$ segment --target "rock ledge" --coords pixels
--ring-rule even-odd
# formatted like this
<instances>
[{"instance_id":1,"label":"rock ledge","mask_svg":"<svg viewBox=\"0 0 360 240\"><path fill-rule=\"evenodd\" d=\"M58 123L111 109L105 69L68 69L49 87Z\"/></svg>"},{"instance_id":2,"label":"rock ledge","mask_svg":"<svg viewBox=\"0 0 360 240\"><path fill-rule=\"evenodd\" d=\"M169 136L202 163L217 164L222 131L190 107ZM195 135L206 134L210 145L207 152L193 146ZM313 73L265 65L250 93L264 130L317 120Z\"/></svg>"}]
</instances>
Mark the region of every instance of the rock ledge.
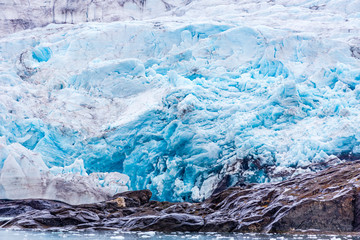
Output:
<instances>
[{"instance_id":1,"label":"rock ledge","mask_svg":"<svg viewBox=\"0 0 360 240\"><path fill-rule=\"evenodd\" d=\"M214 195L202 203L177 203L150 201L151 194L149 190L134 191L118 194L107 201L93 204L71 205L57 201L36 199L16 200L0 200L0 224L2 228L33 228L53 230L59 229L76 230L84 229L95 230L112 230L117 229L143 231L162 231L166 232L179 231L258 232L272 232L276 233L309 231L314 232L355 232L360 230L360 160L337 165L317 173L303 175L278 183L256 184L243 187L233 187Z\"/></svg>"}]
</instances>

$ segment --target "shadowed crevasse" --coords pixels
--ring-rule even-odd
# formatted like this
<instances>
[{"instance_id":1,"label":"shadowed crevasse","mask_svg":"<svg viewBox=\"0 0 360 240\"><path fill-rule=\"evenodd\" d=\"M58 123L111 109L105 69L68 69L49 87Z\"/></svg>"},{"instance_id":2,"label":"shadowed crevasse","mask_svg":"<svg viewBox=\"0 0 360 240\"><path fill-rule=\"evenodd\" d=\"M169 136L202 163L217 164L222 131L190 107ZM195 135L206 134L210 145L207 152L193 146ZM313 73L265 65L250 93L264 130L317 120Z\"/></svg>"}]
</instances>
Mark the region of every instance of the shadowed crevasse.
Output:
<instances>
[{"instance_id":1,"label":"shadowed crevasse","mask_svg":"<svg viewBox=\"0 0 360 240\"><path fill-rule=\"evenodd\" d=\"M360 190L360 160L337 165L317 173L301 175L279 183L254 184L243 187L232 187L214 195L201 203L178 203L150 201L152 193L148 190L132 191L118 194L106 201L94 204L72 205L56 201L35 199L21 200L0 200L0 217L7 217L0 223L2 228L35 228L53 230L60 228L70 230L88 229L97 230L111 230L118 229L140 231L163 231L168 232L177 231L260 232L293 232L302 231L341 232L349 232L360 231L360 202L359 198Z\"/></svg>"}]
</instances>

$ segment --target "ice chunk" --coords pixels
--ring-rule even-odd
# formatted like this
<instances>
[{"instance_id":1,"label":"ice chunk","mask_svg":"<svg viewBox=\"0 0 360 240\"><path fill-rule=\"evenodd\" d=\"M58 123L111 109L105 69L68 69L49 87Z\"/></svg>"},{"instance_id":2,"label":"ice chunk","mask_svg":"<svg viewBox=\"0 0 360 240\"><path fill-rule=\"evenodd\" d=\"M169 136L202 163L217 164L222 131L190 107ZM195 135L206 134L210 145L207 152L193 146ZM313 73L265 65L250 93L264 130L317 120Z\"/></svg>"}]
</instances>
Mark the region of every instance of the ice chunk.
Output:
<instances>
[{"instance_id":1,"label":"ice chunk","mask_svg":"<svg viewBox=\"0 0 360 240\"><path fill-rule=\"evenodd\" d=\"M0 198L18 199L31 198L41 198L58 200L73 204L91 203L105 200L117 193L126 191L129 177L123 174L117 173L92 173L89 175L85 172L83 161L78 159L73 164L63 167L52 167L50 170L44 163L40 154L35 153L28 149L17 143L6 145L5 141L1 141L0 150L1 162L3 162L3 166L0 172Z\"/></svg>"},{"instance_id":2,"label":"ice chunk","mask_svg":"<svg viewBox=\"0 0 360 240\"><path fill-rule=\"evenodd\" d=\"M70 86L77 88L84 88L95 95L98 95L108 97L126 97L137 94L144 91L152 85L145 77L145 70L144 66L140 61L128 59L129 60L106 61L90 64L89 68L77 76L74 76L70 82Z\"/></svg>"},{"instance_id":3,"label":"ice chunk","mask_svg":"<svg viewBox=\"0 0 360 240\"><path fill-rule=\"evenodd\" d=\"M32 53L32 57L39 62L46 62L50 59L51 55L51 49L48 47L39 47L35 49L34 49Z\"/></svg>"}]
</instances>

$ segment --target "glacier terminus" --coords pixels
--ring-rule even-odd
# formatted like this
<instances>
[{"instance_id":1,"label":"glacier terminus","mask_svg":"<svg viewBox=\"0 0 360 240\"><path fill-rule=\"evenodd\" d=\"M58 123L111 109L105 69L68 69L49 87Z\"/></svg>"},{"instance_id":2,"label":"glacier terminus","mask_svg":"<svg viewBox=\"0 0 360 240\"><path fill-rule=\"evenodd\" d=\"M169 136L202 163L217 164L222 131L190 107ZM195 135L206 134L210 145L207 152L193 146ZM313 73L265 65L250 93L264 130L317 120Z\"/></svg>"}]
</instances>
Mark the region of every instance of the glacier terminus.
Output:
<instances>
[{"instance_id":1,"label":"glacier terminus","mask_svg":"<svg viewBox=\"0 0 360 240\"><path fill-rule=\"evenodd\" d=\"M61 200L72 204L102 201L104 197L128 190L151 189L154 200L199 202L221 189L239 184L281 181L301 173L321 170L330 165L360 157L360 2L345 0L296 0L292 1L220 0L192 0L162 1L158 0L120 1L40 1L0 0L0 197L16 199L27 198L44 198Z\"/></svg>"}]
</instances>

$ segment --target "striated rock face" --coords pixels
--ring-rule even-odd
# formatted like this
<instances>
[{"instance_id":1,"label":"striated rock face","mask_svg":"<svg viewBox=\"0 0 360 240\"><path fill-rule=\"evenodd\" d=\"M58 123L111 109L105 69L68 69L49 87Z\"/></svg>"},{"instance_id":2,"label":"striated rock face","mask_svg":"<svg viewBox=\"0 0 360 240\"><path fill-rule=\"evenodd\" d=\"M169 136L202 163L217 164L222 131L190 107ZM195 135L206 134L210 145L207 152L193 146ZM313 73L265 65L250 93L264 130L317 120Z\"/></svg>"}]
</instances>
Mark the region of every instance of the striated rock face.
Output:
<instances>
[{"instance_id":1,"label":"striated rock face","mask_svg":"<svg viewBox=\"0 0 360 240\"><path fill-rule=\"evenodd\" d=\"M350 232L360 230L360 160L341 164L315 174L300 175L292 179L278 183L260 184L249 185L245 187L233 187L219 193L200 203L177 203L150 201L151 192L146 190L121 193L106 201L94 204L76 205L70 205L56 201L42 200L0 200L0 217L8 217L0 223L2 228L9 228L13 227L51 229L63 228L70 230L88 229L101 230L109 230L116 229L146 231L172 231L267 232L290 232L307 230L312 231Z\"/></svg>"}]
</instances>

